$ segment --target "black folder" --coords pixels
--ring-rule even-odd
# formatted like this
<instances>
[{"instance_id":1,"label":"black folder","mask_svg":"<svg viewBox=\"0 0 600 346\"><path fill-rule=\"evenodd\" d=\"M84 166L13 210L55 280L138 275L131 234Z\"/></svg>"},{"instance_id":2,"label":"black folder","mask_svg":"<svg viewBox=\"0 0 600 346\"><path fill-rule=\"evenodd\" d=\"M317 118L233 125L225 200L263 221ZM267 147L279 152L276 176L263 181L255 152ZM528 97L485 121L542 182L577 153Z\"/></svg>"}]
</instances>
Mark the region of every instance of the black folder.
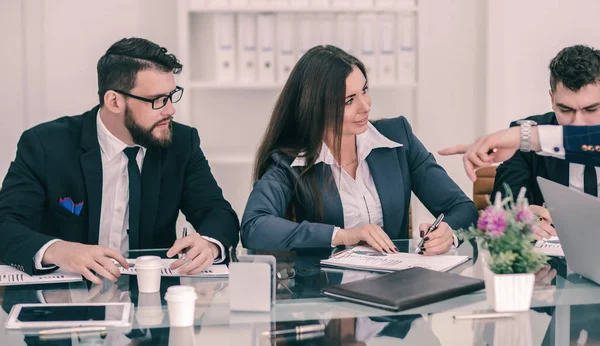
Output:
<instances>
[{"instance_id":1,"label":"black folder","mask_svg":"<svg viewBox=\"0 0 600 346\"><path fill-rule=\"evenodd\" d=\"M417 267L372 278L346 283L324 288L322 293L327 296L394 311L401 311L433 303L476 291L484 288L483 280L472 278L450 273L434 271L418 267Z\"/></svg>"}]
</instances>

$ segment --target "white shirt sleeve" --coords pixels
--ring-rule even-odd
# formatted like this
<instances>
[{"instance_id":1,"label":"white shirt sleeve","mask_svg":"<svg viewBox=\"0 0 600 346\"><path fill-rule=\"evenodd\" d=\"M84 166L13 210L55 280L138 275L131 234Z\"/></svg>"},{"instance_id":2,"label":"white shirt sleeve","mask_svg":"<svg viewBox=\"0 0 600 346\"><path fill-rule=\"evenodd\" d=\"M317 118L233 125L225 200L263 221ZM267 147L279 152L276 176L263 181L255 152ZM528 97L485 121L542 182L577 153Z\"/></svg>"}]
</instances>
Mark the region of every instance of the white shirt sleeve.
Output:
<instances>
[{"instance_id":1,"label":"white shirt sleeve","mask_svg":"<svg viewBox=\"0 0 600 346\"><path fill-rule=\"evenodd\" d=\"M333 240L335 237L338 231L340 231L341 228L339 227L335 227L332 234L331 247L335 247L335 245L333 245Z\"/></svg>"},{"instance_id":2,"label":"white shirt sleeve","mask_svg":"<svg viewBox=\"0 0 600 346\"><path fill-rule=\"evenodd\" d=\"M201 237L208 241L217 245L220 249L220 254L221 254L219 258L215 258L214 262L212 263L217 264L223 262L225 259L227 254L222 243L215 239L210 237L204 236Z\"/></svg>"},{"instance_id":3,"label":"white shirt sleeve","mask_svg":"<svg viewBox=\"0 0 600 346\"><path fill-rule=\"evenodd\" d=\"M541 125L537 126L538 130L538 134L540 145L541 151L537 153L542 156L548 156L555 157L561 159L565 159L565 152L563 138L563 130L562 126L550 125Z\"/></svg>"},{"instance_id":4,"label":"white shirt sleeve","mask_svg":"<svg viewBox=\"0 0 600 346\"><path fill-rule=\"evenodd\" d=\"M45 253L49 246L56 242L60 240L61 239L52 239L54 240L49 241L35 254L34 259L34 263L35 269L40 270L47 270L56 268L56 266L55 265L45 266L42 265L42 260Z\"/></svg>"}]
</instances>

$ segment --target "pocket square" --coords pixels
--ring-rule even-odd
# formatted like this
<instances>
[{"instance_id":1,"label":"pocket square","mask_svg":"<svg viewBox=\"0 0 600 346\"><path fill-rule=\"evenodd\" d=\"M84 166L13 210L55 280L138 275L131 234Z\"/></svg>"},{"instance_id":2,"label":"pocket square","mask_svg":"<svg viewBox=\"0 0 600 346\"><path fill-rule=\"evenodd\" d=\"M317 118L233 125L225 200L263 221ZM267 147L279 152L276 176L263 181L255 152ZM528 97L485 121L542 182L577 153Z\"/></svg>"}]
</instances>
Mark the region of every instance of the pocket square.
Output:
<instances>
[{"instance_id":1,"label":"pocket square","mask_svg":"<svg viewBox=\"0 0 600 346\"><path fill-rule=\"evenodd\" d=\"M75 204L70 197L59 198L59 205L76 215L80 215L84 202L81 202Z\"/></svg>"}]
</instances>

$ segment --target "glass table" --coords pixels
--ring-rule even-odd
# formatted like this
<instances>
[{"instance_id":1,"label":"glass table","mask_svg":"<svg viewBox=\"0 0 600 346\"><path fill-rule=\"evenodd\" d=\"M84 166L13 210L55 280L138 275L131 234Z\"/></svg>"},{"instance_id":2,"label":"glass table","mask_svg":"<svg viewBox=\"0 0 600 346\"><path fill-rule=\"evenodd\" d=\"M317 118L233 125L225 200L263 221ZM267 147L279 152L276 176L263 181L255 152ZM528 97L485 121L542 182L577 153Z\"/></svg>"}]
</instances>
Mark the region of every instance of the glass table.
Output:
<instances>
[{"instance_id":1,"label":"glass table","mask_svg":"<svg viewBox=\"0 0 600 346\"><path fill-rule=\"evenodd\" d=\"M228 303L228 279L219 279L162 277L160 293L151 294L138 293L136 276L122 275L116 283L106 280L99 286L85 281L67 284L0 287L1 310L0 345L282 345L295 344L318 345L586 345L600 344L600 286L569 271L563 259L551 258L548 267L537 274L531 310L509 318L474 320L455 320L454 315L488 312L492 310L486 299L485 290L398 313L323 297L320 292L323 287L382 274L360 271L344 270L320 267L318 261L331 255L333 249L313 249L300 251L259 252L277 257L278 273L276 303L269 313L253 313L231 312ZM103 335L86 335L70 334L59 340L41 340L35 336L24 336L21 332L5 330L4 325L8 312L15 303L47 303L92 302L133 302L135 306L132 330L123 331L115 330ZM180 284L194 286L198 295L195 308L195 324L187 328L170 327L164 294L169 286ZM468 255L472 259L450 271L462 275L483 278L483 270L476 247L467 242L450 254ZM294 328L300 325L319 324L325 324L325 331L300 340L295 335L277 338L267 338L261 334L266 331ZM131 251L130 258L151 254L165 256L166 249ZM400 240L394 242L400 251L413 251L417 241ZM242 248L237 254L252 253Z\"/></svg>"}]
</instances>

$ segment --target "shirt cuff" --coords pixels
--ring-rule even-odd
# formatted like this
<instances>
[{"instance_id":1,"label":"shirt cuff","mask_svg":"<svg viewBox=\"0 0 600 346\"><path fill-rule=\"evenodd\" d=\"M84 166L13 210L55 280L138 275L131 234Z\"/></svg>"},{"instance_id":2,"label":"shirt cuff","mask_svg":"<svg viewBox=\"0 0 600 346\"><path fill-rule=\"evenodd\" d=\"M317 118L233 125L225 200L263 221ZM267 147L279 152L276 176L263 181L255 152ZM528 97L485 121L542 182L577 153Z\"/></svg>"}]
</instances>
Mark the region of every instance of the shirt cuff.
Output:
<instances>
[{"instance_id":1,"label":"shirt cuff","mask_svg":"<svg viewBox=\"0 0 600 346\"><path fill-rule=\"evenodd\" d=\"M565 151L563 141L563 130L562 126L550 125L541 125L537 126L538 130L538 135L541 151L537 153L542 156L548 156L555 157L561 159L565 159Z\"/></svg>"},{"instance_id":2,"label":"shirt cuff","mask_svg":"<svg viewBox=\"0 0 600 346\"><path fill-rule=\"evenodd\" d=\"M42 265L42 260L45 253L49 246L56 242L60 240L61 239L54 239L50 241L49 241L43 246L39 250L34 257L34 266L36 270L47 270L56 268L56 266L55 265L45 266Z\"/></svg>"},{"instance_id":3,"label":"shirt cuff","mask_svg":"<svg viewBox=\"0 0 600 346\"><path fill-rule=\"evenodd\" d=\"M213 238L207 236L203 236L201 237L208 241L217 245L220 249L220 257L214 259L213 264L217 264L222 262L225 261L226 257L226 253L224 247L221 242Z\"/></svg>"},{"instance_id":4,"label":"shirt cuff","mask_svg":"<svg viewBox=\"0 0 600 346\"><path fill-rule=\"evenodd\" d=\"M341 228L339 227L334 227L333 233L332 234L331 243L331 247L335 247L335 245L333 245L333 241L338 231L340 231Z\"/></svg>"}]
</instances>

